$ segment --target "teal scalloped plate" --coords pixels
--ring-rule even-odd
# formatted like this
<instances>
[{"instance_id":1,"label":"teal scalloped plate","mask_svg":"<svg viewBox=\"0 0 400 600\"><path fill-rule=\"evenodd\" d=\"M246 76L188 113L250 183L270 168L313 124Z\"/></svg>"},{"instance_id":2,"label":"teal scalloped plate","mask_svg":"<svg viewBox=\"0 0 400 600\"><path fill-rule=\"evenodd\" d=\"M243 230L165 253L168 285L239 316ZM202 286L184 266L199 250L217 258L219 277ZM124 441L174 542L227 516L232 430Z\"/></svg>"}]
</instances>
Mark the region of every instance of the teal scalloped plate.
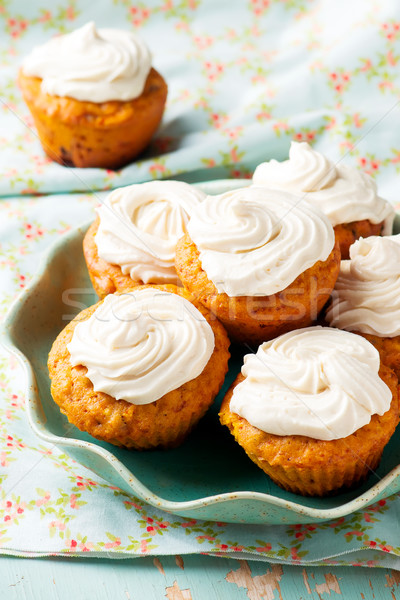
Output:
<instances>
[{"instance_id":1,"label":"teal scalloped plate","mask_svg":"<svg viewBox=\"0 0 400 600\"><path fill-rule=\"evenodd\" d=\"M365 507L400 490L400 430L395 434L384 452L380 466L360 488L334 497L322 498L304 498L280 489L259 469L250 461L226 429L219 424L218 409L225 391L240 369L242 354L236 349L230 361L230 370L222 390L212 407L183 445L173 450L140 452L124 450L106 443L102 443L72 426L60 412L51 397L46 363L51 344L59 332L76 313L97 300L87 273L82 253L82 240L88 224L68 233L49 249L41 264L37 274L13 305L3 327L4 345L15 354L24 368L26 382L27 414L30 425L39 438L58 447L112 484L160 509L189 518L242 523L272 524L314 522L338 518ZM220 180L199 184L205 191L215 194L249 183L241 180Z\"/></svg>"}]
</instances>

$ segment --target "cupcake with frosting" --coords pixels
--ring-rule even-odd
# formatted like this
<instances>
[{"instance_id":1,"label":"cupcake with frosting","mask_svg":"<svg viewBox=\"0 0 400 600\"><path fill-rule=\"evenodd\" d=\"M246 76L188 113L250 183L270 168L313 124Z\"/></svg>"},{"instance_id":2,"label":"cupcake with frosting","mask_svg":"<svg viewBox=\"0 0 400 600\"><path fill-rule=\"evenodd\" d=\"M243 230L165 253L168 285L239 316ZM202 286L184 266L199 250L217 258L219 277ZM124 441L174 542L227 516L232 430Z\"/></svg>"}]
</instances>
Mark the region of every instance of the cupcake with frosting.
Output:
<instances>
[{"instance_id":1,"label":"cupcake with frosting","mask_svg":"<svg viewBox=\"0 0 400 600\"><path fill-rule=\"evenodd\" d=\"M397 379L393 371L380 363L379 353L371 343L357 335L333 328L312 327L290 332L260 346L255 354L245 355L242 370L223 400L220 412L221 423L227 427L252 460L281 487L295 493L312 496L322 496L335 493L358 484L377 468L384 448L393 434L399 420L399 409Z\"/></svg>"},{"instance_id":2,"label":"cupcake with frosting","mask_svg":"<svg viewBox=\"0 0 400 600\"><path fill-rule=\"evenodd\" d=\"M23 62L19 75L19 84L25 101L33 117L45 153L53 160L67 166L116 169L131 161L146 147L161 121L167 95L167 86L161 75L151 67L151 55L145 43L132 32L114 29L96 29L95 23L91 22L71 33L54 37L46 43L33 49Z\"/></svg>"},{"instance_id":3,"label":"cupcake with frosting","mask_svg":"<svg viewBox=\"0 0 400 600\"><path fill-rule=\"evenodd\" d=\"M300 206L296 197L286 192L258 187L251 187L228 192L218 196L208 196L191 216L187 227L188 233L178 242L176 250L176 271L187 290L222 321L233 340L246 343L260 343L292 329L303 327L312 323L330 296L339 271L340 251L335 242L333 229L326 216L312 205L304 203Z\"/></svg>"},{"instance_id":4,"label":"cupcake with frosting","mask_svg":"<svg viewBox=\"0 0 400 600\"><path fill-rule=\"evenodd\" d=\"M400 235L381 237L374 236L356 241L350 248L350 260L342 261L331 303L326 313L325 319L331 326L361 334L374 344L379 351L383 362L390 367L400 376Z\"/></svg>"},{"instance_id":5,"label":"cupcake with frosting","mask_svg":"<svg viewBox=\"0 0 400 600\"><path fill-rule=\"evenodd\" d=\"M212 317L203 306L192 304L180 288L168 286L143 286L128 293L108 295L104 300L84 310L59 334L50 351L48 363L53 398L70 422L98 439L120 446L137 449L166 448L180 444L212 403L223 383L228 366L228 338L222 325Z\"/></svg>"},{"instance_id":6,"label":"cupcake with frosting","mask_svg":"<svg viewBox=\"0 0 400 600\"><path fill-rule=\"evenodd\" d=\"M180 181L154 181L116 189L109 194L102 206L97 209L97 218L88 231L84 239L84 254L93 286L100 298L110 293L125 290L144 283L167 284L181 285L175 269L175 248L178 241L185 233L189 216L198 206L206 195L198 189Z\"/></svg>"},{"instance_id":7,"label":"cupcake with frosting","mask_svg":"<svg viewBox=\"0 0 400 600\"><path fill-rule=\"evenodd\" d=\"M258 186L290 191L320 209L329 219L334 228L336 237L340 244L342 258L349 258L349 246L358 238L373 235L388 235L392 233L394 210L390 203L378 196L375 182L370 176L359 170L340 163L336 165L325 156L315 150L306 142L291 142L288 160L281 162L274 160L262 163L257 167L253 175L253 183Z\"/></svg>"}]
</instances>

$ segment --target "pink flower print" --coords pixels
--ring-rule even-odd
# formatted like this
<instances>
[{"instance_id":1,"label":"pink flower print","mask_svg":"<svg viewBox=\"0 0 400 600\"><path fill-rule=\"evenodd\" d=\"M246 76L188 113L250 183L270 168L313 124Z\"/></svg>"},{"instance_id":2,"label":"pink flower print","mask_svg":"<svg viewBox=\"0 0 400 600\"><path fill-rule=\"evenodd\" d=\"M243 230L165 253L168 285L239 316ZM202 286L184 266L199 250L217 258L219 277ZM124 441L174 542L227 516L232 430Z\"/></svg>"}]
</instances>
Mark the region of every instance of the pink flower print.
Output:
<instances>
[{"instance_id":1,"label":"pink flower print","mask_svg":"<svg viewBox=\"0 0 400 600\"><path fill-rule=\"evenodd\" d=\"M173 8L173 4L172 0L165 0L163 5L160 7L162 11L172 10L171 9Z\"/></svg>"},{"instance_id":2,"label":"pink flower print","mask_svg":"<svg viewBox=\"0 0 400 600\"><path fill-rule=\"evenodd\" d=\"M291 557L293 562L297 562L300 561L300 557L298 556L297 549L293 547L291 549Z\"/></svg>"},{"instance_id":3,"label":"pink flower print","mask_svg":"<svg viewBox=\"0 0 400 600\"><path fill-rule=\"evenodd\" d=\"M344 517L341 517L336 521L332 523L329 524L329 527L334 528L338 526L339 526L344 523Z\"/></svg>"},{"instance_id":4,"label":"pink flower print","mask_svg":"<svg viewBox=\"0 0 400 600\"><path fill-rule=\"evenodd\" d=\"M14 394L12 394L11 399L11 406L14 408L19 408L23 406L24 404L24 398L20 399L19 399L18 395Z\"/></svg>"},{"instance_id":5,"label":"pink flower print","mask_svg":"<svg viewBox=\"0 0 400 600\"><path fill-rule=\"evenodd\" d=\"M238 154L237 150L237 146L236 146L232 148L229 154L231 159L232 159L232 162L235 163L239 162L241 157Z\"/></svg>"},{"instance_id":6,"label":"pink flower print","mask_svg":"<svg viewBox=\"0 0 400 600\"><path fill-rule=\"evenodd\" d=\"M46 10L42 13L42 15L38 20L43 23L50 21L52 17L52 13L50 11Z\"/></svg>"},{"instance_id":7,"label":"pink flower print","mask_svg":"<svg viewBox=\"0 0 400 600\"><path fill-rule=\"evenodd\" d=\"M0 465L3 467L7 467L9 463L7 457L7 455L5 451L2 451L0 454Z\"/></svg>"},{"instance_id":8,"label":"pink flower print","mask_svg":"<svg viewBox=\"0 0 400 600\"><path fill-rule=\"evenodd\" d=\"M104 548L108 549L117 547L121 545L121 541L120 538L117 537L114 541L110 542L104 544Z\"/></svg>"},{"instance_id":9,"label":"pink flower print","mask_svg":"<svg viewBox=\"0 0 400 600\"><path fill-rule=\"evenodd\" d=\"M4 172L4 176L7 178L9 178L14 176L19 172L15 169L13 168L11 168Z\"/></svg>"},{"instance_id":10,"label":"pink flower print","mask_svg":"<svg viewBox=\"0 0 400 600\"><path fill-rule=\"evenodd\" d=\"M76 502L78 499L77 495L73 493L70 496L70 507L73 509L79 509L79 505L76 504Z\"/></svg>"},{"instance_id":11,"label":"pink flower print","mask_svg":"<svg viewBox=\"0 0 400 600\"><path fill-rule=\"evenodd\" d=\"M215 167L216 163L216 161L215 160L211 158L207 159L208 158L203 158L202 161L205 165L207 168L211 168Z\"/></svg>"},{"instance_id":12,"label":"pink flower print","mask_svg":"<svg viewBox=\"0 0 400 600\"><path fill-rule=\"evenodd\" d=\"M214 536L206 535L196 536L197 541L198 540L204 540L202 539L209 541L214 541L215 539L215 537Z\"/></svg>"},{"instance_id":13,"label":"pink flower print","mask_svg":"<svg viewBox=\"0 0 400 600\"><path fill-rule=\"evenodd\" d=\"M185 31L189 31L189 25L188 23L184 21L180 21L175 25L175 29L179 31L180 30Z\"/></svg>"},{"instance_id":14,"label":"pink flower print","mask_svg":"<svg viewBox=\"0 0 400 600\"><path fill-rule=\"evenodd\" d=\"M357 537L361 537L363 535L363 531L353 530L345 533L345 537L355 536Z\"/></svg>"},{"instance_id":15,"label":"pink flower print","mask_svg":"<svg viewBox=\"0 0 400 600\"><path fill-rule=\"evenodd\" d=\"M387 54L386 57L387 62L390 66L394 66L397 64L398 60L396 57L395 58L391 49Z\"/></svg>"},{"instance_id":16,"label":"pink flower print","mask_svg":"<svg viewBox=\"0 0 400 600\"><path fill-rule=\"evenodd\" d=\"M57 520L59 521L51 521L49 525L49 528L54 528L52 527L59 529L59 531L64 531L66 528L66 524L61 521Z\"/></svg>"},{"instance_id":17,"label":"pink flower print","mask_svg":"<svg viewBox=\"0 0 400 600\"><path fill-rule=\"evenodd\" d=\"M226 544L216 544L216 548L218 548L223 551L225 551L230 547Z\"/></svg>"},{"instance_id":18,"label":"pink flower print","mask_svg":"<svg viewBox=\"0 0 400 600\"><path fill-rule=\"evenodd\" d=\"M238 127L227 129L223 132L231 139L234 140L238 138L242 132L243 131L243 127L241 126L236 126Z\"/></svg>"},{"instance_id":19,"label":"pink flower print","mask_svg":"<svg viewBox=\"0 0 400 600\"><path fill-rule=\"evenodd\" d=\"M6 443L7 447L12 448L23 448L26 446L21 442L19 442L12 437L11 435L7 435L7 441Z\"/></svg>"},{"instance_id":20,"label":"pink flower print","mask_svg":"<svg viewBox=\"0 0 400 600\"><path fill-rule=\"evenodd\" d=\"M392 163L397 164L395 163L400 163L400 151L398 150L394 150L395 155L391 160Z\"/></svg>"},{"instance_id":21,"label":"pink flower print","mask_svg":"<svg viewBox=\"0 0 400 600\"><path fill-rule=\"evenodd\" d=\"M288 124L282 121L276 121L278 122L274 123L273 128L277 134L280 134L282 130L283 131L287 131L288 129Z\"/></svg>"},{"instance_id":22,"label":"pink flower print","mask_svg":"<svg viewBox=\"0 0 400 600\"><path fill-rule=\"evenodd\" d=\"M197 522L197 521L193 519L187 522L181 523L181 527L185 528L188 527L193 527Z\"/></svg>"},{"instance_id":23,"label":"pink flower print","mask_svg":"<svg viewBox=\"0 0 400 600\"><path fill-rule=\"evenodd\" d=\"M155 521L151 517L147 517L146 521L148 524L146 528L146 531L151 535L152 535L156 534L158 530L167 529L170 524L169 522Z\"/></svg>"},{"instance_id":24,"label":"pink flower print","mask_svg":"<svg viewBox=\"0 0 400 600\"><path fill-rule=\"evenodd\" d=\"M25 19L17 18L9 18L7 21L8 29L9 27L11 37L15 39L19 38L24 32L27 28L30 22Z\"/></svg>"},{"instance_id":25,"label":"pink flower print","mask_svg":"<svg viewBox=\"0 0 400 600\"><path fill-rule=\"evenodd\" d=\"M393 82L386 80L382 80L378 85L379 89L382 91L384 91L386 89L393 89Z\"/></svg>"},{"instance_id":26,"label":"pink flower print","mask_svg":"<svg viewBox=\"0 0 400 600\"><path fill-rule=\"evenodd\" d=\"M29 223L25 223L24 227L25 229L25 238L28 240L35 240L44 235L44 230L40 228Z\"/></svg>"},{"instance_id":27,"label":"pink flower print","mask_svg":"<svg viewBox=\"0 0 400 600\"><path fill-rule=\"evenodd\" d=\"M257 547L255 549L256 551L261 553L266 552L267 552L271 551L272 547L273 546L269 543L266 543L265 546Z\"/></svg>"},{"instance_id":28,"label":"pink flower print","mask_svg":"<svg viewBox=\"0 0 400 600\"><path fill-rule=\"evenodd\" d=\"M392 41L396 38L398 33L400 29L400 23L396 22L391 22L393 23L386 23L382 24L382 31L385 36L387 40Z\"/></svg>"},{"instance_id":29,"label":"pink flower print","mask_svg":"<svg viewBox=\"0 0 400 600\"><path fill-rule=\"evenodd\" d=\"M67 547L68 547L72 550L74 550L77 546L78 544L76 540L72 539L67 539L66 542Z\"/></svg>"},{"instance_id":30,"label":"pink flower print","mask_svg":"<svg viewBox=\"0 0 400 600\"><path fill-rule=\"evenodd\" d=\"M256 117L258 121L262 121L267 120L272 118L272 116L270 112L265 110L263 110L256 115Z\"/></svg>"},{"instance_id":31,"label":"pink flower print","mask_svg":"<svg viewBox=\"0 0 400 600\"><path fill-rule=\"evenodd\" d=\"M93 543L89 542L83 543L82 541L79 545L79 547L83 552L87 552L93 549Z\"/></svg>"},{"instance_id":32,"label":"pink flower print","mask_svg":"<svg viewBox=\"0 0 400 600\"><path fill-rule=\"evenodd\" d=\"M157 172L159 173L163 173L167 170L166 169L165 165L158 163L153 163L155 164L151 165L150 164L149 171L153 177L156 177L157 176Z\"/></svg>"},{"instance_id":33,"label":"pink flower print","mask_svg":"<svg viewBox=\"0 0 400 600\"><path fill-rule=\"evenodd\" d=\"M370 59L361 59L364 64L363 65L360 69L361 71L365 72L371 70L372 66L372 63Z\"/></svg>"},{"instance_id":34,"label":"pink flower print","mask_svg":"<svg viewBox=\"0 0 400 600\"><path fill-rule=\"evenodd\" d=\"M67 7L66 12L66 18L71 21L76 19L77 14L73 6L71 5Z\"/></svg>"},{"instance_id":35,"label":"pink flower print","mask_svg":"<svg viewBox=\"0 0 400 600\"><path fill-rule=\"evenodd\" d=\"M228 119L225 115L223 115L216 113L212 113L211 116L211 122L214 126L216 129L220 129L223 125L225 123L229 120Z\"/></svg>"},{"instance_id":36,"label":"pink flower print","mask_svg":"<svg viewBox=\"0 0 400 600\"><path fill-rule=\"evenodd\" d=\"M223 64L219 61L212 62L208 61L204 63L204 67L206 72L206 75L209 80L210 81L214 81L223 75L224 69L225 68Z\"/></svg>"},{"instance_id":37,"label":"pink flower print","mask_svg":"<svg viewBox=\"0 0 400 600\"><path fill-rule=\"evenodd\" d=\"M40 507L48 502L50 498L50 492L46 492L45 495L37 500L36 501L36 506Z\"/></svg>"},{"instance_id":38,"label":"pink flower print","mask_svg":"<svg viewBox=\"0 0 400 600\"><path fill-rule=\"evenodd\" d=\"M39 452L44 455L52 455L52 450L50 449L38 449Z\"/></svg>"},{"instance_id":39,"label":"pink flower print","mask_svg":"<svg viewBox=\"0 0 400 600\"><path fill-rule=\"evenodd\" d=\"M76 483L77 487L78 487L83 490L89 487L97 486L97 482L94 481L90 479L84 478L83 477L78 475L79 476L76 476L77 481Z\"/></svg>"},{"instance_id":40,"label":"pink flower print","mask_svg":"<svg viewBox=\"0 0 400 600\"><path fill-rule=\"evenodd\" d=\"M375 548L377 545L378 544L374 541L373 540L365 542L365 545L371 547L371 548Z\"/></svg>"},{"instance_id":41,"label":"pink flower print","mask_svg":"<svg viewBox=\"0 0 400 600\"><path fill-rule=\"evenodd\" d=\"M393 547L389 545L378 544L380 545L378 547L383 551L389 553L393 551Z\"/></svg>"},{"instance_id":42,"label":"pink flower print","mask_svg":"<svg viewBox=\"0 0 400 600\"><path fill-rule=\"evenodd\" d=\"M226 37L231 40L233 40L237 38L238 36L237 32L233 29L232 28L228 29L226 33Z\"/></svg>"},{"instance_id":43,"label":"pink flower print","mask_svg":"<svg viewBox=\"0 0 400 600\"><path fill-rule=\"evenodd\" d=\"M370 515L366 511L363 516L365 521L368 522L372 522L372 519Z\"/></svg>"},{"instance_id":44,"label":"pink flower print","mask_svg":"<svg viewBox=\"0 0 400 600\"><path fill-rule=\"evenodd\" d=\"M270 0L250 0L251 9L255 15L259 16L263 14L268 8L270 4Z\"/></svg>"},{"instance_id":45,"label":"pink flower print","mask_svg":"<svg viewBox=\"0 0 400 600\"><path fill-rule=\"evenodd\" d=\"M142 554L146 554L148 551L148 544L147 540L141 540L140 547L140 551Z\"/></svg>"},{"instance_id":46,"label":"pink flower print","mask_svg":"<svg viewBox=\"0 0 400 600\"><path fill-rule=\"evenodd\" d=\"M132 501L124 501L125 506L126 505L130 505L133 506L136 510L141 511L143 510L143 507L136 503Z\"/></svg>"},{"instance_id":47,"label":"pink flower print","mask_svg":"<svg viewBox=\"0 0 400 600\"><path fill-rule=\"evenodd\" d=\"M135 6L131 6L130 12L132 15L132 24L137 27L141 26L149 17L150 15L150 10L146 8L144 9L140 7Z\"/></svg>"},{"instance_id":48,"label":"pink flower print","mask_svg":"<svg viewBox=\"0 0 400 600\"><path fill-rule=\"evenodd\" d=\"M231 548L230 549L235 552L241 552L245 549L244 548L243 546L231 546Z\"/></svg>"},{"instance_id":49,"label":"pink flower print","mask_svg":"<svg viewBox=\"0 0 400 600\"><path fill-rule=\"evenodd\" d=\"M367 174L371 175L375 175L378 171L381 165L382 164L380 160L371 158L372 159L369 159L365 157L359 157L358 161L360 165Z\"/></svg>"},{"instance_id":50,"label":"pink flower print","mask_svg":"<svg viewBox=\"0 0 400 600\"><path fill-rule=\"evenodd\" d=\"M266 82L266 78L265 76L261 74L257 74L252 77L251 80L253 84L260 83L264 83Z\"/></svg>"},{"instance_id":51,"label":"pink flower print","mask_svg":"<svg viewBox=\"0 0 400 600\"><path fill-rule=\"evenodd\" d=\"M17 521L20 516L24 513L26 506L25 502L20 503L18 502L13 502L10 500L6 500L2 504L6 513L3 519L5 523L6 522L13 521Z\"/></svg>"},{"instance_id":52,"label":"pink flower print","mask_svg":"<svg viewBox=\"0 0 400 600\"><path fill-rule=\"evenodd\" d=\"M26 195L38 195L38 193L36 189L32 187L27 187L22 190L21 189L21 194Z\"/></svg>"},{"instance_id":53,"label":"pink flower print","mask_svg":"<svg viewBox=\"0 0 400 600\"><path fill-rule=\"evenodd\" d=\"M194 37L194 42L197 47L202 50L207 48L211 46L214 42L214 39L210 36L205 35L203 36L198 36Z\"/></svg>"}]
</instances>

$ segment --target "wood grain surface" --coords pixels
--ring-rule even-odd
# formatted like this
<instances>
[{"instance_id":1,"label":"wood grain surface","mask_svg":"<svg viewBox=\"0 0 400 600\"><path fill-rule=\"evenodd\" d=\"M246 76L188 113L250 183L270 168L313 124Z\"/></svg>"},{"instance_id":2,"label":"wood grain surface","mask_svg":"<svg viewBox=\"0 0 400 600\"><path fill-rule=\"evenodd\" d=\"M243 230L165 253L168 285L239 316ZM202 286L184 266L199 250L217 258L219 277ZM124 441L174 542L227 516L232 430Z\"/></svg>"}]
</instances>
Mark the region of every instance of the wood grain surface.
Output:
<instances>
[{"instance_id":1,"label":"wood grain surface","mask_svg":"<svg viewBox=\"0 0 400 600\"><path fill-rule=\"evenodd\" d=\"M0 600L110 600L233 600L332 600L341 597L345 600L395 600L400 597L400 572L387 569L374 569L351 567L309 567L273 565L256 561L244 561L204 556L163 556L121 560L52 558L40 559L26 559L2 557L0 561Z\"/></svg>"}]
</instances>

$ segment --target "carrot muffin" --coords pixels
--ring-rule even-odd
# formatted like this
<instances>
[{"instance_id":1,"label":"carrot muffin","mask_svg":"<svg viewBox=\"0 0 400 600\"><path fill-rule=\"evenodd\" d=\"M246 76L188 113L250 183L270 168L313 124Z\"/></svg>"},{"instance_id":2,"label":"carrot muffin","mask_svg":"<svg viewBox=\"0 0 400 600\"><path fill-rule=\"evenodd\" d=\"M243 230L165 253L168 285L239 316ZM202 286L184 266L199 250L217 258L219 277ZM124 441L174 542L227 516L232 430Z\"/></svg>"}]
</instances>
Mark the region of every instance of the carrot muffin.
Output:
<instances>
[{"instance_id":1,"label":"carrot muffin","mask_svg":"<svg viewBox=\"0 0 400 600\"><path fill-rule=\"evenodd\" d=\"M91 22L71 33L55 37L45 44L35 48L25 60L19 74L19 83L25 101L32 115L44 150L51 159L63 165L79 167L100 167L116 170L131 161L147 146L161 120L167 98L167 86L161 75L151 67L151 55L145 44L131 32L113 29L96 29L95 24Z\"/></svg>"},{"instance_id":2,"label":"carrot muffin","mask_svg":"<svg viewBox=\"0 0 400 600\"><path fill-rule=\"evenodd\" d=\"M178 242L176 252L176 270L185 287L222 322L233 340L246 343L260 343L290 330L311 324L330 296L339 271L340 251L335 242L333 229L325 215L309 204L299 205L296 197L286 192L263 188L251 187L228 192L219 196L208 197L201 203L201 211L194 212L188 223L188 234Z\"/></svg>"},{"instance_id":3,"label":"carrot muffin","mask_svg":"<svg viewBox=\"0 0 400 600\"><path fill-rule=\"evenodd\" d=\"M253 183L258 186L265 185L270 188L286 190L296 194L320 209L326 214L334 228L336 237L340 244L342 259L349 258L349 247L358 238L373 235L388 235L392 233L394 210L390 203L378 196L375 182L370 176L357 169L340 164L336 165L325 156L315 150L306 142L292 142L289 153L289 160L281 162L274 160L260 164L256 169L253 176Z\"/></svg>"},{"instance_id":4,"label":"carrot muffin","mask_svg":"<svg viewBox=\"0 0 400 600\"><path fill-rule=\"evenodd\" d=\"M207 310L190 302L186 293L172 285L160 286L143 286L128 293L108 295L104 300L80 313L57 337L50 352L48 363L53 398L70 422L98 439L129 448L144 449L173 447L180 444L209 407L220 389L227 371L229 342L223 326L209 315Z\"/></svg>"},{"instance_id":5,"label":"carrot muffin","mask_svg":"<svg viewBox=\"0 0 400 600\"><path fill-rule=\"evenodd\" d=\"M377 468L384 448L394 432L399 420L399 407L396 375L380 362L379 354L372 344L360 336L333 328L311 327L288 333L260 346L257 353L245 356L241 373L231 387L223 401L220 412L221 423L227 427L252 460L280 486L291 492L312 496L322 496L335 493L358 484Z\"/></svg>"},{"instance_id":6,"label":"carrot muffin","mask_svg":"<svg viewBox=\"0 0 400 600\"><path fill-rule=\"evenodd\" d=\"M97 210L97 218L88 231L84 239L84 254L93 286L100 298L110 293L126 290L144 283L171 284L181 285L174 266L175 248L178 240L184 235L189 217L206 195L200 190L185 183L177 181L154 181L141 184L137 184L114 190Z\"/></svg>"},{"instance_id":7,"label":"carrot muffin","mask_svg":"<svg viewBox=\"0 0 400 600\"><path fill-rule=\"evenodd\" d=\"M350 248L350 260L342 260L340 271L331 302L326 313L325 320L332 326L361 334L374 344L380 353L382 362L394 370L400 379L400 235L382 237L372 237L357 240Z\"/></svg>"}]
</instances>

